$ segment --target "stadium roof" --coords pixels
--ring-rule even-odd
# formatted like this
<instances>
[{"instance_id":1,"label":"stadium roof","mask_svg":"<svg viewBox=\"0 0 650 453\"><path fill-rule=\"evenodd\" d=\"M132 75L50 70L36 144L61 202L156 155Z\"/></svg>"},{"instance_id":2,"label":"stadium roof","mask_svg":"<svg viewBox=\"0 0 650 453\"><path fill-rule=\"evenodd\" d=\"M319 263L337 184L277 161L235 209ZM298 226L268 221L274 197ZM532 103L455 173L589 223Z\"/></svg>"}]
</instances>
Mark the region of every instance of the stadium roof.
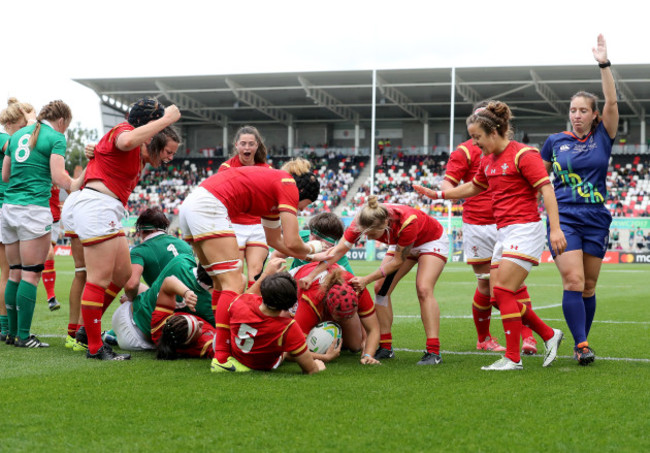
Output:
<instances>
[{"instance_id":1,"label":"stadium roof","mask_svg":"<svg viewBox=\"0 0 650 453\"><path fill-rule=\"evenodd\" d=\"M156 97L165 103L174 103L182 110L182 126L209 124L221 126L248 123L274 123L297 126L310 123L369 123L371 119L372 91L372 70L338 71L271 73L134 78L76 79L77 82L94 90L105 105L121 111L141 96ZM569 96L582 89L601 95L600 69L595 64L584 66L490 67L455 68L455 118L464 118L470 113L472 104L481 100L494 98L508 102L518 120L537 120L567 118ZM376 117L378 122L428 122L449 120L451 100L452 68L377 70L377 104ZM634 118L636 123L650 108L650 65L612 65L620 98L619 107L622 118Z\"/></svg>"}]
</instances>

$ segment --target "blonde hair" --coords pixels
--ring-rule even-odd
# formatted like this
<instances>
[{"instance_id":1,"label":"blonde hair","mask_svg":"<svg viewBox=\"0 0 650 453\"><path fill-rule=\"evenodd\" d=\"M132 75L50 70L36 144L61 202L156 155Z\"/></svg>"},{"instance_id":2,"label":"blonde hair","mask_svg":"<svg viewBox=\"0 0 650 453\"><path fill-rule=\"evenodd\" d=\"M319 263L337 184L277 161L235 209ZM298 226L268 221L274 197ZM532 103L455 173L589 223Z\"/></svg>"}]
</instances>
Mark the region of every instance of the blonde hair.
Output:
<instances>
[{"instance_id":1,"label":"blonde hair","mask_svg":"<svg viewBox=\"0 0 650 453\"><path fill-rule=\"evenodd\" d=\"M70 107L67 104L60 100L55 100L47 104L42 108L37 117L37 123L29 141L29 146L32 150L36 145L40 131L41 123L44 119L51 122L60 119L68 121L72 119L72 115Z\"/></svg>"},{"instance_id":2,"label":"blonde hair","mask_svg":"<svg viewBox=\"0 0 650 453\"><path fill-rule=\"evenodd\" d=\"M15 97L10 97L7 102L8 107L0 112L0 123L4 126L7 124L13 124L18 122L21 120L27 121L22 110L21 112L21 107L27 113L33 112L34 110L33 106L28 103L22 103L18 101Z\"/></svg>"},{"instance_id":3,"label":"blonde hair","mask_svg":"<svg viewBox=\"0 0 650 453\"><path fill-rule=\"evenodd\" d=\"M282 170L287 172L295 176L300 176L311 172L311 165L309 161L303 158L295 158L285 163L281 168Z\"/></svg>"},{"instance_id":4,"label":"blonde hair","mask_svg":"<svg viewBox=\"0 0 650 453\"><path fill-rule=\"evenodd\" d=\"M382 228L390 217L390 213L387 207L379 203L376 195L372 195L368 197L366 205L360 210L355 219L355 222L360 231L366 231L372 229Z\"/></svg>"},{"instance_id":5,"label":"blonde hair","mask_svg":"<svg viewBox=\"0 0 650 453\"><path fill-rule=\"evenodd\" d=\"M334 267L330 268L327 274L324 278L321 284L320 288L320 292L322 296L326 295L334 285L338 284L341 285L345 283L342 272L341 268L337 266L332 266Z\"/></svg>"}]
</instances>

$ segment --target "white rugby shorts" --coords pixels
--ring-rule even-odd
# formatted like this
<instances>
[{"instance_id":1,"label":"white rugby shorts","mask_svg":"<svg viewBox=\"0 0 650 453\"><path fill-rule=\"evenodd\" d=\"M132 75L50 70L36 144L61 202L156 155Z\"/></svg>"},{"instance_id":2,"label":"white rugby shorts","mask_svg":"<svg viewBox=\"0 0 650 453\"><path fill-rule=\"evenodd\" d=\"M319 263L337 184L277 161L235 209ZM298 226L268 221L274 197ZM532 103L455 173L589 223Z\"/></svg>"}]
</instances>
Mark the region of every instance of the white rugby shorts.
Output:
<instances>
[{"instance_id":1,"label":"white rugby shorts","mask_svg":"<svg viewBox=\"0 0 650 453\"><path fill-rule=\"evenodd\" d=\"M132 306L132 302L125 302L118 307L115 311L112 318L112 328L115 332L119 347L123 349L131 351L144 350L150 350L155 349L155 345L147 339L145 335L137 326L133 321Z\"/></svg>"},{"instance_id":2,"label":"white rugby shorts","mask_svg":"<svg viewBox=\"0 0 650 453\"><path fill-rule=\"evenodd\" d=\"M500 260L508 260L514 262L525 269L529 272L533 266L538 265L543 250L545 246L545 230L543 221L509 225L497 230L497 242L495 245L491 266L493 268L498 267Z\"/></svg>"},{"instance_id":3,"label":"white rugby shorts","mask_svg":"<svg viewBox=\"0 0 650 453\"><path fill-rule=\"evenodd\" d=\"M2 243L7 244L11 244L20 241L26 241L36 239L50 234L52 225L52 216L49 207L33 205L14 205L5 203L2 208Z\"/></svg>"},{"instance_id":4,"label":"white rugby shorts","mask_svg":"<svg viewBox=\"0 0 650 453\"><path fill-rule=\"evenodd\" d=\"M229 218L227 209L223 203L208 191L202 187L197 187L184 201L181 205L179 211L179 222L183 237L188 242L192 242L215 238L228 237L236 238L235 232Z\"/></svg>"},{"instance_id":5,"label":"white rugby shorts","mask_svg":"<svg viewBox=\"0 0 650 453\"><path fill-rule=\"evenodd\" d=\"M462 228L463 236L464 260L466 263L472 265L477 264L490 263L493 255L494 249L497 239L497 231L496 224L480 225L469 224L465 223Z\"/></svg>"}]
</instances>

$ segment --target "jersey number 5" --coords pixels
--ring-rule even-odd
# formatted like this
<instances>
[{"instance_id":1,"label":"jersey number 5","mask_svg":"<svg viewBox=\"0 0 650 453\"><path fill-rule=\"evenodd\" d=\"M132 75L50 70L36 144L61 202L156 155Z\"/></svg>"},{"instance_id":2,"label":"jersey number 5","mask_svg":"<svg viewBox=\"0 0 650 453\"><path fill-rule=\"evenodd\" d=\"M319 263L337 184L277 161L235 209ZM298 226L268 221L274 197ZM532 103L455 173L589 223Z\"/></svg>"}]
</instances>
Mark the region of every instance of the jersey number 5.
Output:
<instances>
[{"instance_id":1,"label":"jersey number 5","mask_svg":"<svg viewBox=\"0 0 650 453\"><path fill-rule=\"evenodd\" d=\"M258 330L246 324L241 324L239 329L237 333L236 345L242 352L247 353L251 351L253 347L254 342L254 338L257 334Z\"/></svg>"}]
</instances>

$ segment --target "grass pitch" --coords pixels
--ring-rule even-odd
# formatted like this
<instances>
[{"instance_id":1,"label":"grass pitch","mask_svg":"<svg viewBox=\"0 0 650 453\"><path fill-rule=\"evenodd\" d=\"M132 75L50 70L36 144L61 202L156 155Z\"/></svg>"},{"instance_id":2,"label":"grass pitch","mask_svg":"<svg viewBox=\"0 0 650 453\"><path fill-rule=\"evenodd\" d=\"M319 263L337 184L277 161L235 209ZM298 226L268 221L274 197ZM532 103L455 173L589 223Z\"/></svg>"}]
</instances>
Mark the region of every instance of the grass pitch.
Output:
<instances>
[{"instance_id":1,"label":"grass pitch","mask_svg":"<svg viewBox=\"0 0 650 453\"><path fill-rule=\"evenodd\" d=\"M648 451L648 384L650 380L648 292L647 283L650 267L639 265L604 265L599 283L597 312L590 339L598 357L592 366L580 367L572 359L572 339L562 315L560 275L551 263L535 268L527 281L536 312L550 325L562 329L566 335L556 362L549 368L541 368L542 356L525 357L523 372L483 372L479 368L499 358L497 354L475 351L476 337L470 309L475 286L471 270L464 264L448 264L437 286L436 295L442 310L441 332L442 366L417 367L425 342L415 290L413 272L405 277L393 296L395 319L393 334L396 357L376 367L358 365L358 357L345 353L324 372L314 376L302 376L296 363L287 363L274 372L237 375L211 375L208 360L155 361L151 353L135 353L131 362L107 363L92 361L63 347L68 314L65 302L73 272L72 258L57 257L57 296L64 306L59 312L49 313L42 285L32 331L51 344L50 349L26 350L0 345L0 402L5 412L0 423L0 451L67 451L82 448L92 451L252 451L349 451ZM378 263L351 262L359 275L374 270ZM493 312L492 333L504 342L500 318ZM106 329L114 306L103 317Z\"/></svg>"}]
</instances>

